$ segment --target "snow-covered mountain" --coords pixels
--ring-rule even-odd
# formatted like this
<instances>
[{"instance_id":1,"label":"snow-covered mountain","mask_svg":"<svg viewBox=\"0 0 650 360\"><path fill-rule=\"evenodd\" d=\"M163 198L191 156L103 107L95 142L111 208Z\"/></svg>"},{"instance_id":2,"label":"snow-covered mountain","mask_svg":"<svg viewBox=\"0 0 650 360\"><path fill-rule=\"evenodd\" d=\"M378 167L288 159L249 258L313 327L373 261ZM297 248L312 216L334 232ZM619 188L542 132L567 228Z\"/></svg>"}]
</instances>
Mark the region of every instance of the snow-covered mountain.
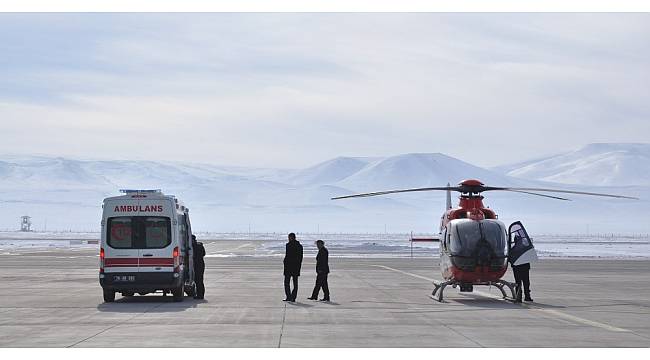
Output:
<instances>
[{"instance_id":1,"label":"snow-covered mountain","mask_svg":"<svg viewBox=\"0 0 650 360\"><path fill-rule=\"evenodd\" d=\"M176 162L105 160L99 161L37 156L0 157L0 229L16 229L20 215L32 215L36 229L52 229L97 230L101 213L101 202L104 197L117 195L120 188L157 188L180 197L192 210L193 226L200 231L265 231L326 231L333 232L436 231L439 217L444 207L444 192L408 194L331 202L330 197L360 192L415 187L440 186L469 178L477 178L490 185L513 186L547 186L635 195L646 199L650 197L650 187L644 181L639 186L627 188L562 185L521 178L482 168L443 154L429 154L406 154L382 158L339 157L304 169L265 169ZM570 203L506 192L490 192L485 203L496 208L504 221L524 219L534 227L533 232L584 231L585 225L593 231L620 232L650 232L646 218L650 211L649 201L631 202L618 200L577 198ZM541 160L505 171L511 173L546 160ZM549 180L541 165L537 165L541 180ZM635 159L643 159L643 146L639 146ZM585 154L595 154L594 146L587 146ZM645 178L640 172L629 176L636 180ZM549 158L549 164L561 164L558 159ZM641 170L647 163L635 166Z\"/></svg>"},{"instance_id":2,"label":"snow-covered mountain","mask_svg":"<svg viewBox=\"0 0 650 360\"><path fill-rule=\"evenodd\" d=\"M370 163L373 159L346 157L338 157L297 172L292 177L288 178L288 182L298 185L316 185L333 184L345 179L358 172Z\"/></svg>"},{"instance_id":3,"label":"snow-covered mountain","mask_svg":"<svg viewBox=\"0 0 650 360\"><path fill-rule=\"evenodd\" d=\"M458 159L439 153L428 154L416 153L393 156L377 160L367 165L339 182L342 187L360 191L373 191L385 189L438 186L443 186L448 183L456 184L465 179L472 178L479 179L485 183L498 184L509 186L515 185L518 181L498 173L475 166Z\"/></svg>"},{"instance_id":4,"label":"snow-covered mountain","mask_svg":"<svg viewBox=\"0 0 650 360\"><path fill-rule=\"evenodd\" d=\"M650 186L650 144L614 143L598 143L587 145L577 150L527 162L495 168L494 170L500 171L509 176L520 178L547 181L568 184L573 184L603 186L622 186L637 185Z\"/></svg>"}]
</instances>

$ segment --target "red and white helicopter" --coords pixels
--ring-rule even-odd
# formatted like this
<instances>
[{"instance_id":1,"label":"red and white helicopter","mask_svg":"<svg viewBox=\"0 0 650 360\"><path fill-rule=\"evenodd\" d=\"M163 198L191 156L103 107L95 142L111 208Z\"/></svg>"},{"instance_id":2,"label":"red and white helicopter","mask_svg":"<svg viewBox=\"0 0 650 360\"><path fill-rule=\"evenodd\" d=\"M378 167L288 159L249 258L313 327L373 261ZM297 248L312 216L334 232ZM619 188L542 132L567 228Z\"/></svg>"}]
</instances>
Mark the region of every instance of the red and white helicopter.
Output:
<instances>
[{"instance_id":1,"label":"red and white helicopter","mask_svg":"<svg viewBox=\"0 0 650 360\"><path fill-rule=\"evenodd\" d=\"M440 266L444 282L434 282L435 287L431 296L438 301L443 302L443 292L446 286L459 287L461 292L473 292L473 285L488 285L498 287L504 298L509 299L503 287L508 287L512 295L511 299L515 298L515 284L502 279L507 270L508 258L517 264L511 252L514 236L520 236L528 247L518 252L517 258L525 254L527 250L533 249L532 239L528 235L521 222L515 222L507 228L499 219L495 211L484 206L482 193L489 191L507 191L545 197L559 200L570 201L566 198L541 193L562 193L638 200L638 198L626 196L555 189L537 188L498 187L486 186L479 180L463 180L458 186L432 187L383 191L335 197L331 200L378 196L398 193L436 191L447 191L446 211L442 216L440 226ZM460 202L456 208L452 207L451 194L452 190L460 193Z\"/></svg>"}]
</instances>

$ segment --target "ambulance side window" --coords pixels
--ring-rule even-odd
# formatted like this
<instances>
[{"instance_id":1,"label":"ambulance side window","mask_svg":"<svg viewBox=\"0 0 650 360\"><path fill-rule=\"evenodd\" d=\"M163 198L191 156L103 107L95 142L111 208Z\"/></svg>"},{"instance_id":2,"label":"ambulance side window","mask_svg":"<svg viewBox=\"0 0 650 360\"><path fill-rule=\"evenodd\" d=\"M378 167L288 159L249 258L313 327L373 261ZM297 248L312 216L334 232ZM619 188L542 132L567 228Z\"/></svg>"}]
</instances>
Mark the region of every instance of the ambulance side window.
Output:
<instances>
[{"instance_id":1,"label":"ambulance side window","mask_svg":"<svg viewBox=\"0 0 650 360\"><path fill-rule=\"evenodd\" d=\"M189 217L190 216L186 213L184 216L184 221L186 225L187 238L188 244L191 243L191 234L192 236L191 223Z\"/></svg>"},{"instance_id":2,"label":"ambulance side window","mask_svg":"<svg viewBox=\"0 0 650 360\"><path fill-rule=\"evenodd\" d=\"M180 241L179 241L183 249L185 250L186 246L187 232L187 227L185 218L184 214L179 222Z\"/></svg>"},{"instance_id":3,"label":"ambulance side window","mask_svg":"<svg viewBox=\"0 0 650 360\"><path fill-rule=\"evenodd\" d=\"M187 227L185 227L185 222L182 218L181 221L178 222L178 229L180 242L183 249L184 251L185 247L185 237L187 233Z\"/></svg>"}]
</instances>

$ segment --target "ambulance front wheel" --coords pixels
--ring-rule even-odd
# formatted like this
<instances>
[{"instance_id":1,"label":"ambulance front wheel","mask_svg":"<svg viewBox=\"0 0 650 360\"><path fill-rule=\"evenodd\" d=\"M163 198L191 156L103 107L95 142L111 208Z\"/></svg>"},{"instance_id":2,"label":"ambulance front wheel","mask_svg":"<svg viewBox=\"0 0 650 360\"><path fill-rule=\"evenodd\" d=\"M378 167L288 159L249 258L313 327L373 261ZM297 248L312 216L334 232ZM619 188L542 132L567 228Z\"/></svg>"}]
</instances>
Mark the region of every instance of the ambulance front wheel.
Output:
<instances>
[{"instance_id":1,"label":"ambulance front wheel","mask_svg":"<svg viewBox=\"0 0 650 360\"><path fill-rule=\"evenodd\" d=\"M177 288L172 290L173 300L175 302L182 302L184 294L183 291L184 290L182 284L181 286Z\"/></svg>"},{"instance_id":2,"label":"ambulance front wheel","mask_svg":"<svg viewBox=\"0 0 650 360\"><path fill-rule=\"evenodd\" d=\"M115 300L115 291L105 289L104 288L103 293L104 302L114 302Z\"/></svg>"}]
</instances>

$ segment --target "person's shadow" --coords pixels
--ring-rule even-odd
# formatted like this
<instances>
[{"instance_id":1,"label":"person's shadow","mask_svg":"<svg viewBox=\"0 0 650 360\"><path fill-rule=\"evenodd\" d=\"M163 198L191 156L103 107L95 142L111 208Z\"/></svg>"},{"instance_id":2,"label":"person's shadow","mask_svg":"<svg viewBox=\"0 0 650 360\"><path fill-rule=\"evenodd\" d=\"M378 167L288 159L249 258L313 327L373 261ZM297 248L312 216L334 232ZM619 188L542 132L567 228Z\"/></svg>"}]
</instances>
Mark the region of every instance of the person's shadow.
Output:
<instances>
[{"instance_id":1,"label":"person's shadow","mask_svg":"<svg viewBox=\"0 0 650 360\"><path fill-rule=\"evenodd\" d=\"M288 306L291 306L298 307L309 308L315 306L310 304L298 302L286 302L288 308Z\"/></svg>"},{"instance_id":2,"label":"person's shadow","mask_svg":"<svg viewBox=\"0 0 650 360\"><path fill-rule=\"evenodd\" d=\"M290 305L298 307L303 307L307 308L317 306L317 304L320 304L334 306L339 306L342 304L335 302L330 302L332 301L327 302L321 301L314 301L314 304L304 303L299 302L291 303L287 303Z\"/></svg>"},{"instance_id":3,"label":"person's shadow","mask_svg":"<svg viewBox=\"0 0 650 360\"><path fill-rule=\"evenodd\" d=\"M450 299L450 302L458 303L469 306L482 308L503 309L517 307L521 309L551 309L566 308L565 306L561 306L534 302L530 303L526 302L516 303L510 299L506 299L498 298L500 299L488 298L480 294L468 293L458 293L463 296L460 298L454 298Z\"/></svg>"},{"instance_id":4,"label":"person's shadow","mask_svg":"<svg viewBox=\"0 0 650 360\"><path fill-rule=\"evenodd\" d=\"M323 303L324 305L339 306L342 304L336 302L329 301L327 302L320 302Z\"/></svg>"}]
</instances>

